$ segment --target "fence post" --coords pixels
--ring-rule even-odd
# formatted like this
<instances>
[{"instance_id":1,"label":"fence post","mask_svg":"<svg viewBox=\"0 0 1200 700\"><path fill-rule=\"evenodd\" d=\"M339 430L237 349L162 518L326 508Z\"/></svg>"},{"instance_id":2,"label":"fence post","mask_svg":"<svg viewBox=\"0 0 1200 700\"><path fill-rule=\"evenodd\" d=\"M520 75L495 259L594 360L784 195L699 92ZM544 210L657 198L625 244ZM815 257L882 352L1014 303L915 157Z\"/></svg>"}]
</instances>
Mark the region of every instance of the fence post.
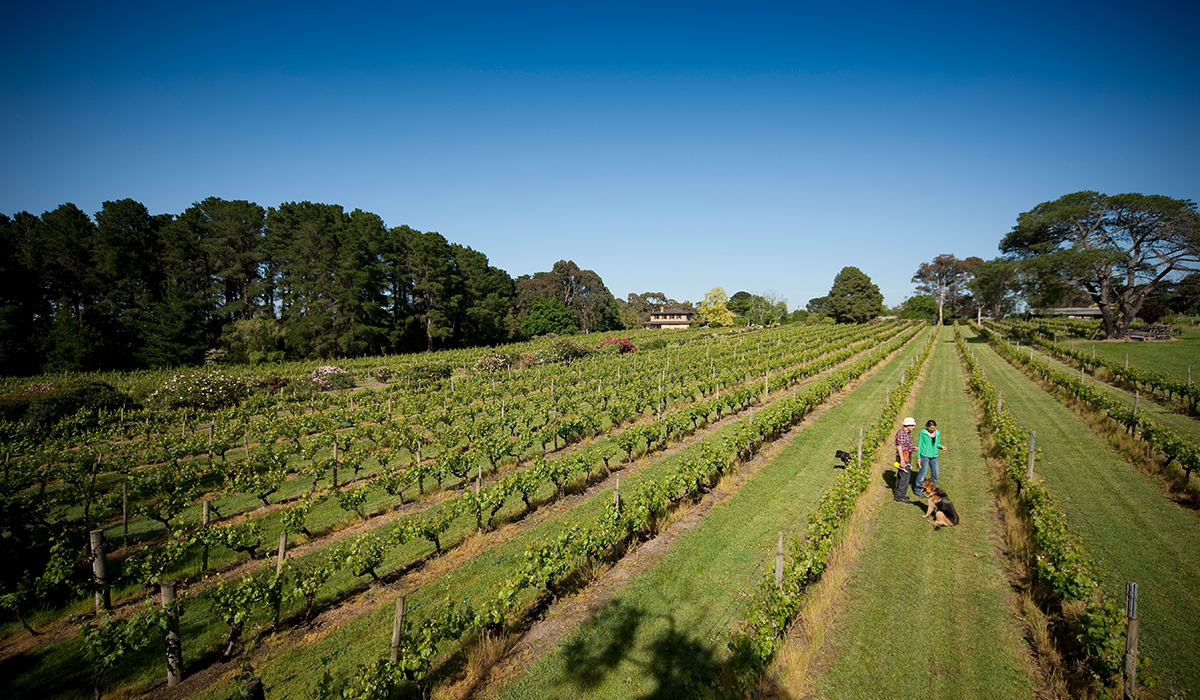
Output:
<instances>
[{"instance_id":1,"label":"fence post","mask_svg":"<svg viewBox=\"0 0 1200 700\"><path fill-rule=\"evenodd\" d=\"M206 531L210 523L210 500L206 499L202 503L202 531ZM202 553L202 563L201 574L205 573L207 569L209 553L209 546L206 538L205 540Z\"/></svg>"},{"instance_id":2,"label":"fence post","mask_svg":"<svg viewBox=\"0 0 1200 700\"><path fill-rule=\"evenodd\" d=\"M177 687L182 682L182 657L178 613L176 609L176 581L170 581L161 583L161 599L163 608L168 611L168 621L166 633L167 687Z\"/></svg>"},{"instance_id":3,"label":"fence post","mask_svg":"<svg viewBox=\"0 0 1200 700\"><path fill-rule=\"evenodd\" d=\"M104 533L102 529L90 530L90 543L94 580L97 587L95 594L95 602L97 615L103 610L111 610L111 601L107 583Z\"/></svg>"},{"instance_id":4,"label":"fence post","mask_svg":"<svg viewBox=\"0 0 1200 700\"><path fill-rule=\"evenodd\" d=\"M122 512L123 534L123 547L128 547L128 514L127 510L128 494L128 479L126 478L122 483Z\"/></svg>"},{"instance_id":5,"label":"fence post","mask_svg":"<svg viewBox=\"0 0 1200 700\"><path fill-rule=\"evenodd\" d=\"M778 541L775 560L775 580L778 589L782 591L784 562L783 537L784 532L780 531L778 537Z\"/></svg>"},{"instance_id":6,"label":"fence post","mask_svg":"<svg viewBox=\"0 0 1200 700\"><path fill-rule=\"evenodd\" d=\"M1124 699L1129 700L1134 700L1136 693L1136 675L1139 622L1137 615L1137 583L1127 583L1127 614L1128 620L1124 675Z\"/></svg>"},{"instance_id":7,"label":"fence post","mask_svg":"<svg viewBox=\"0 0 1200 700\"><path fill-rule=\"evenodd\" d=\"M1027 480L1032 482L1034 473L1035 445L1036 431L1031 431L1030 443L1028 456L1027 471Z\"/></svg>"},{"instance_id":8,"label":"fence post","mask_svg":"<svg viewBox=\"0 0 1200 700\"><path fill-rule=\"evenodd\" d=\"M333 437L332 458L332 486L336 489L338 485L338 442L336 432Z\"/></svg>"},{"instance_id":9,"label":"fence post","mask_svg":"<svg viewBox=\"0 0 1200 700\"><path fill-rule=\"evenodd\" d=\"M276 574L281 573L286 558L287 538L287 531L284 530L280 533L278 549Z\"/></svg>"},{"instance_id":10,"label":"fence post","mask_svg":"<svg viewBox=\"0 0 1200 700\"><path fill-rule=\"evenodd\" d=\"M397 599L394 620L390 657L391 662L397 662L399 653L401 633L402 629L405 603L406 596L402 595Z\"/></svg>"}]
</instances>

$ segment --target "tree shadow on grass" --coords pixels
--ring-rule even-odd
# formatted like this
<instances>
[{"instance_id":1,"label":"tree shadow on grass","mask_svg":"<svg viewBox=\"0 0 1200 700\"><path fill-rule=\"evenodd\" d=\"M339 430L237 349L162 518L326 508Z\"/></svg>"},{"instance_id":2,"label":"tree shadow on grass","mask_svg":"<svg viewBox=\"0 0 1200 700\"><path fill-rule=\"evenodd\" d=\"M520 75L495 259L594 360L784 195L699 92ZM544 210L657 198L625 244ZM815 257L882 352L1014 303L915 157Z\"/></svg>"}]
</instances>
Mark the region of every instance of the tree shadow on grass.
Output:
<instances>
[{"instance_id":1,"label":"tree shadow on grass","mask_svg":"<svg viewBox=\"0 0 1200 700\"><path fill-rule=\"evenodd\" d=\"M617 601L603 608L592 621L593 632L586 640L577 638L566 645L564 657L568 679L583 692L596 689L626 661L640 667L653 676L653 689L634 697L646 700L691 697L700 685L709 685L721 674L721 665L716 659L714 646L679 630L673 617L667 616L668 629L660 633L653 640L637 642L637 632L648 617L643 609L629 606ZM649 661L638 660L633 656L644 656L648 651Z\"/></svg>"}]
</instances>

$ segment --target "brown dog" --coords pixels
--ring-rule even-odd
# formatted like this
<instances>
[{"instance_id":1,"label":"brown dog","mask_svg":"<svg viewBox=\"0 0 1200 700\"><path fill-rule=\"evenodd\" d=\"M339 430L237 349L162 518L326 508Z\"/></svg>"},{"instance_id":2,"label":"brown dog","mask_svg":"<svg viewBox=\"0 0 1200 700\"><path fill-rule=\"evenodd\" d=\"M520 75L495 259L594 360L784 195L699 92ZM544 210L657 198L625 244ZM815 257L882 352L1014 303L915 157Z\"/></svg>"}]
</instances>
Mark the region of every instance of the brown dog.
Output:
<instances>
[{"instance_id":1,"label":"brown dog","mask_svg":"<svg viewBox=\"0 0 1200 700\"><path fill-rule=\"evenodd\" d=\"M928 518L933 515L935 530L945 526L954 526L959 524L959 517L955 508L945 491L935 485L931 478L926 478L921 487L928 500L928 508L924 517Z\"/></svg>"}]
</instances>

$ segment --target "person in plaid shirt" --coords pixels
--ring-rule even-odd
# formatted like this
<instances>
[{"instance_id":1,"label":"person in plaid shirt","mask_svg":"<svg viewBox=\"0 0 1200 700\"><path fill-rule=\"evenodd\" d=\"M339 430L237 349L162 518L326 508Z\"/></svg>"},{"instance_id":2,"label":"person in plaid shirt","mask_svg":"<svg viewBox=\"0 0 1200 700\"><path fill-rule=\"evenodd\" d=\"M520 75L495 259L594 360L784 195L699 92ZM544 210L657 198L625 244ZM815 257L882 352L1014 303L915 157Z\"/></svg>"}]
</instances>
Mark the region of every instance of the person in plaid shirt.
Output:
<instances>
[{"instance_id":1,"label":"person in plaid shirt","mask_svg":"<svg viewBox=\"0 0 1200 700\"><path fill-rule=\"evenodd\" d=\"M902 426L895 436L895 442L897 453L896 460L898 464L894 492L894 500L905 503L911 503L908 497L907 492L911 474L910 468L911 456L915 451L912 439L912 433L916 426L915 418L905 417Z\"/></svg>"}]
</instances>

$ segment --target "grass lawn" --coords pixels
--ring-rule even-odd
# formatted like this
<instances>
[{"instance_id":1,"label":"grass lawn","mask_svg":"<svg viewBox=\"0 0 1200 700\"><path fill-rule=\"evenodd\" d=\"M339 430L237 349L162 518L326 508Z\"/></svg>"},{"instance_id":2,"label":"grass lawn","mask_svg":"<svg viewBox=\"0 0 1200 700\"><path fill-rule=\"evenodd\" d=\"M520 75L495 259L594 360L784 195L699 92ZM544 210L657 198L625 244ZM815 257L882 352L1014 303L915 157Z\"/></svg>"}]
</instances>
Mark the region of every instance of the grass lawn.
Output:
<instances>
[{"instance_id":1,"label":"grass lawn","mask_svg":"<svg viewBox=\"0 0 1200 700\"><path fill-rule=\"evenodd\" d=\"M922 341L919 337L878 373L797 434L794 440L749 480L737 493L718 505L694 528L683 533L661 563L637 576L587 623L530 668L526 676L498 691L501 698L660 698L685 696L692 686L715 678L727 656L726 645L730 628L739 620L744 593L754 589L773 564L773 553L779 530L790 536L803 532L807 515L840 473L832 454L838 449L853 450L860 425L871 422L883 401L885 392L896 385L903 367L919 350Z\"/></svg>"},{"instance_id":2,"label":"grass lawn","mask_svg":"<svg viewBox=\"0 0 1200 700\"><path fill-rule=\"evenodd\" d=\"M1087 352L1093 345L1097 356L1103 356L1123 364L1127 354L1131 365L1186 380L1190 366L1194 383L1200 382L1200 328L1188 327L1183 329L1182 336L1174 340L1162 342L1146 341L1091 341L1079 339L1064 340L1064 344L1072 345Z\"/></svg>"},{"instance_id":3,"label":"grass lawn","mask_svg":"<svg viewBox=\"0 0 1200 700\"><path fill-rule=\"evenodd\" d=\"M1200 542L1200 518L1196 512L1176 506L1164 497L1162 484L1125 463L1115 450L1102 443L1078 417L1004 360L977 337L971 339L978 358L984 364L989 379L1003 392L1005 403L1023 424L1036 432L1036 443L1041 452L1038 473L1062 503L1071 529L1081 537L1086 551L1096 559L1108 590L1123 603L1126 582L1139 583L1140 651L1150 657L1162 676L1165 689L1200 689Z\"/></svg>"},{"instance_id":4,"label":"grass lawn","mask_svg":"<svg viewBox=\"0 0 1200 700\"><path fill-rule=\"evenodd\" d=\"M940 456L940 485L950 494L962 519L958 527L934 531L931 522L923 519L925 502L910 495L919 505L906 505L892 501L890 472L887 483L879 477L870 488L887 492L874 497L883 500L862 540L866 543L839 601L842 611L827 636L827 657L833 660L825 674L812 680L814 696L824 699L907 698L1033 698L1033 683L1025 672L1022 634L1008 601L1009 588L990 529L994 511L979 435L951 330L945 329L932 355L912 411L921 430L926 420L936 419L946 448Z\"/></svg>"}]
</instances>

